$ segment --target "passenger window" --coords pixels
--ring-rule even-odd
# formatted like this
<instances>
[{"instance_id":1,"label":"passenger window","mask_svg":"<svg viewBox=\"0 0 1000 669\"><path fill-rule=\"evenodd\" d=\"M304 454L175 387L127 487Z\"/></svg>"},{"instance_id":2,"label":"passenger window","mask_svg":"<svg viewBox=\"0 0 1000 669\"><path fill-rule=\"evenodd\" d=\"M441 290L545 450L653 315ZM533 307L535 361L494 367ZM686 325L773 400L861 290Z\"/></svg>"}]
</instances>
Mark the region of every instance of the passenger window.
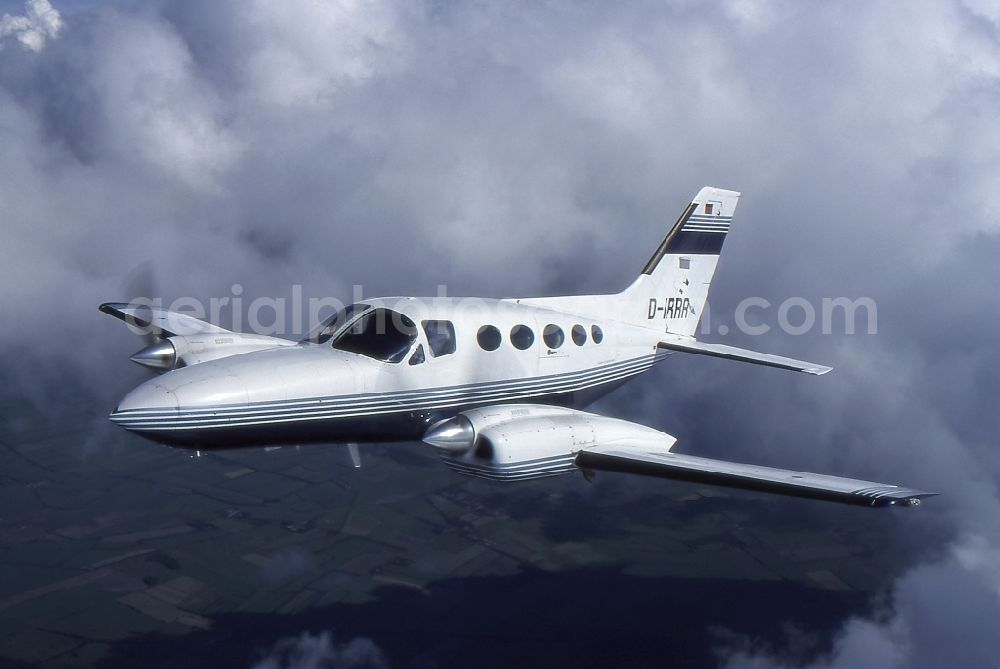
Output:
<instances>
[{"instance_id":1,"label":"passenger window","mask_svg":"<svg viewBox=\"0 0 1000 669\"><path fill-rule=\"evenodd\" d=\"M550 324L545 326L543 333L543 340L548 348L555 349L561 347L564 342L564 332L558 325Z\"/></svg>"},{"instance_id":2,"label":"passenger window","mask_svg":"<svg viewBox=\"0 0 1000 669\"><path fill-rule=\"evenodd\" d=\"M527 326L522 324L518 324L513 327L510 332L510 339L513 346L520 350L525 350L532 346L534 339L533 331Z\"/></svg>"},{"instance_id":3,"label":"passenger window","mask_svg":"<svg viewBox=\"0 0 1000 669\"><path fill-rule=\"evenodd\" d=\"M432 356L438 357L454 353L456 350L456 339L454 326L452 322L447 320L424 320L422 323L427 339Z\"/></svg>"},{"instance_id":4,"label":"passenger window","mask_svg":"<svg viewBox=\"0 0 1000 669\"><path fill-rule=\"evenodd\" d=\"M603 332L601 328L597 325L592 325L591 330L591 336L594 343L600 344L603 340Z\"/></svg>"},{"instance_id":5,"label":"passenger window","mask_svg":"<svg viewBox=\"0 0 1000 669\"><path fill-rule=\"evenodd\" d=\"M425 357L424 350L422 344L419 344L414 352L411 356L408 362L409 365L412 366L420 364L425 361Z\"/></svg>"},{"instance_id":6,"label":"passenger window","mask_svg":"<svg viewBox=\"0 0 1000 669\"><path fill-rule=\"evenodd\" d=\"M586 331L584 327L578 324L577 324L572 327L571 336L574 343L578 346L582 346L586 343L587 337Z\"/></svg>"},{"instance_id":7,"label":"passenger window","mask_svg":"<svg viewBox=\"0 0 1000 669\"><path fill-rule=\"evenodd\" d=\"M502 339L499 329L492 325L484 325L479 330L477 334L477 340L480 347L487 351L494 351L500 346Z\"/></svg>"}]
</instances>

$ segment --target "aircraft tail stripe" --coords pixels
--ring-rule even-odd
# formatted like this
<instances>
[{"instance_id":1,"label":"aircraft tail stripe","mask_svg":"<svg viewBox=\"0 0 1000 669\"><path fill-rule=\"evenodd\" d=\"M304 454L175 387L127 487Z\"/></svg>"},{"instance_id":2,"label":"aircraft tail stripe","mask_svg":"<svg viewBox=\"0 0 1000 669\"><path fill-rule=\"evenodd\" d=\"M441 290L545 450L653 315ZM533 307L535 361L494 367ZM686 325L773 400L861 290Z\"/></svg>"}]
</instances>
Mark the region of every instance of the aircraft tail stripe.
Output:
<instances>
[{"instance_id":1,"label":"aircraft tail stripe","mask_svg":"<svg viewBox=\"0 0 1000 669\"><path fill-rule=\"evenodd\" d=\"M697 222L710 222L729 223L733 220L731 216L723 216L703 215L705 214L697 215L692 214L688 219L688 221Z\"/></svg>"},{"instance_id":2,"label":"aircraft tail stripe","mask_svg":"<svg viewBox=\"0 0 1000 669\"><path fill-rule=\"evenodd\" d=\"M720 255L726 235L701 231L682 230L672 239L668 252L674 254Z\"/></svg>"}]
</instances>

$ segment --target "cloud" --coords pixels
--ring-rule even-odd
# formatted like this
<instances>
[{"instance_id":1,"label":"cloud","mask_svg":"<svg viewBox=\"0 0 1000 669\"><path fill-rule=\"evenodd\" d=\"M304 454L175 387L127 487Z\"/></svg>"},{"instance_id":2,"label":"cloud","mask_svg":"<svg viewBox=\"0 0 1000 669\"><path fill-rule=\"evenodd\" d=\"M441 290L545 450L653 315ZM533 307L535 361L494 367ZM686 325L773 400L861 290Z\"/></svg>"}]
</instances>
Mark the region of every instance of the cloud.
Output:
<instances>
[{"instance_id":1,"label":"cloud","mask_svg":"<svg viewBox=\"0 0 1000 669\"><path fill-rule=\"evenodd\" d=\"M870 266L892 242L906 267L920 269L971 233L994 230L994 204L978 195L996 173L987 138L995 132L975 98L994 80L995 51L960 6L928 4L915 11L907 35L860 29L849 48L840 48L834 26L892 24L891 8L875 4L854 18L832 9L805 13L766 3L731 4L699 11L648 5L605 15L593 8L574 12L558 4L505 10L471 5L374 3L185 3L74 14L72 31L39 62L8 70L3 79L11 130L4 138L16 254L20 261L39 259L50 273L70 264L88 273L87 297L101 300L135 261L155 257L164 289L176 294L219 294L222 286L255 274L250 293L267 294L297 278L326 293L359 279L376 291L395 292L403 275L430 293L443 280L495 295L575 285L585 290L613 290L627 281L685 198L707 180L741 188L748 194L741 219L770 221L765 233L746 228L743 239L753 246L773 236L782 269L770 278L784 286L806 270L794 246L825 243L858 266L851 284L871 283ZM386 265L375 275L348 248L381 247ZM940 199L926 201L927 183L941 175L962 175ZM966 213L941 227L926 217L961 201ZM16 305L54 297L40 286L8 296ZM892 208L872 240L866 212L877 205ZM37 247L39 230L47 230L47 253L21 253L19 247ZM749 254L725 260L733 272L747 272ZM832 201L839 205L836 223L814 213ZM503 256L523 257L522 270L510 277ZM802 62L775 69L788 52L802 54ZM764 36L741 33L748 15ZM386 240L421 253L391 253ZM814 225L791 226L806 210ZM844 246L865 234L869 244ZM257 264L260 255L285 262Z\"/></svg>"},{"instance_id":2,"label":"cloud","mask_svg":"<svg viewBox=\"0 0 1000 669\"><path fill-rule=\"evenodd\" d=\"M295 546L279 550L268 557L268 562L261 569L261 573L265 580L276 583L283 582L313 573L317 570L318 566L315 556L307 550Z\"/></svg>"},{"instance_id":3,"label":"cloud","mask_svg":"<svg viewBox=\"0 0 1000 669\"><path fill-rule=\"evenodd\" d=\"M47 40L57 38L63 26L61 15L47 0L25 0L25 15L16 15L4 14L0 19L0 49L2 49L4 39L11 36L18 40L24 47L35 52L41 51Z\"/></svg>"},{"instance_id":4,"label":"cloud","mask_svg":"<svg viewBox=\"0 0 1000 669\"><path fill-rule=\"evenodd\" d=\"M92 97L91 144L97 161L148 170L151 177L176 181L195 193L216 191L220 186L219 181L238 159L242 143L227 125L224 103L198 70L186 42L166 22L119 14L108 14L93 28L90 38L104 42L104 47L83 53L87 70L79 94Z\"/></svg>"},{"instance_id":5,"label":"cloud","mask_svg":"<svg viewBox=\"0 0 1000 669\"><path fill-rule=\"evenodd\" d=\"M11 319L0 335L9 368L41 385L70 373L86 374L109 407L139 376L128 376L127 356L142 345L94 308L102 301L121 298L130 269L149 260L164 298L227 296L239 282L247 305L256 296L288 295L291 283L303 283L306 295L351 298L350 284L363 282L366 294L433 294L442 282L463 293L493 296L618 290L632 280L686 200L707 183L745 192L712 293L713 313L722 324L742 297L872 297L878 303L878 336L729 337L731 343L831 363L837 370L819 380L713 361L680 359L629 386L602 408L665 429L689 452L901 482L947 493L897 521L899 535L931 537L930 553L949 551L943 563L921 554L894 592L900 627L859 619L844 638L872 638L891 661L918 615L939 615L915 594L949 575L972 574L956 556L1000 514L997 395L1000 391L1000 355L995 347L1000 211L993 193L999 180L1000 53L994 4L983 2L910 2L904 17L891 1L843 5L752 1L603 3L135 2L81 9L63 17L43 1L29 2L23 16L3 18L4 33L28 48L4 50L0 63L0 174L4 242L0 246L0 304ZM954 617L976 635L981 626L948 598ZM38 358L59 373L38 375Z\"/></svg>"},{"instance_id":6,"label":"cloud","mask_svg":"<svg viewBox=\"0 0 1000 669\"><path fill-rule=\"evenodd\" d=\"M898 580L892 591L892 608L873 618L853 618L847 621L834 639L832 653L808 665L790 662L762 652L744 648L729 655L725 662L726 669L788 669L807 666L811 669L844 669L861 666L877 666L889 669L930 669L943 666L989 666L995 663L1000 649L995 636L995 622L1000 616L1000 575L997 570L1000 547L983 535L970 535L957 542L942 560L914 568Z\"/></svg>"},{"instance_id":7,"label":"cloud","mask_svg":"<svg viewBox=\"0 0 1000 669\"><path fill-rule=\"evenodd\" d=\"M296 637L289 637L279 640L265 657L253 665L253 669L386 669L388 665L382 653L370 639L356 638L343 645L336 645L332 633L324 631L315 635L305 632Z\"/></svg>"}]
</instances>

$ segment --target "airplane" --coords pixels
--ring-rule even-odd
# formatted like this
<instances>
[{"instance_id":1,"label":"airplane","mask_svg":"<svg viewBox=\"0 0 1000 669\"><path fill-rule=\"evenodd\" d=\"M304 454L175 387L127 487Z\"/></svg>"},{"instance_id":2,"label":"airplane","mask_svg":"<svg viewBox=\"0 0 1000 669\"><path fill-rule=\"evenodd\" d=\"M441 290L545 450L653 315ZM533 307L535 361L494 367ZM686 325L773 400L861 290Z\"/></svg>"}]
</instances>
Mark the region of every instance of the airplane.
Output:
<instances>
[{"instance_id":1,"label":"airplane","mask_svg":"<svg viewBox=\"0 0 1000 669\"><path fill-rule=\"evenodd\" d=\"M827 366L695 339L695 335L740 193L706 186L684 209L633 283L617 294L502 299L390 297L365 300L340 309L300 341L230 331L179 312L128 303L103 303L99 309L155 336L155 341L130 359L160 373L126 395L108 418L127 430L162 444L202 450L315 442L349 444L356 467L360 465L358 443L422 441L435 449L445 465L463 474L503 481L523 481L580 470L589 481L596 471L623 472L872 507L915 506L933 493L882 483L717 460L672 452L677 438L647 426L583 411L592 402L676 353L710 356L817 375L831 371Z\"/></svg>"}]
</instances>

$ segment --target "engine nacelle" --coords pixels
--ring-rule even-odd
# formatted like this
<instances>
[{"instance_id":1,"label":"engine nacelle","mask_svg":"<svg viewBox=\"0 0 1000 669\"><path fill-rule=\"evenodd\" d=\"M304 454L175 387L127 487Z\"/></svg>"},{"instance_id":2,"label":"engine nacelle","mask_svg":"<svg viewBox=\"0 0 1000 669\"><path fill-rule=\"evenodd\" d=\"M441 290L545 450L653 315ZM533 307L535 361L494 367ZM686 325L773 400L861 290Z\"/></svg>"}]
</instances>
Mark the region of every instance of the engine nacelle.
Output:
<instances>
[{"instance_id":1,"label":"engine nacelle","mask_svg":"<svg viewBox=\"0 0 1000 669\"><path fill-rule=\"evenodd\" d=\"M134 354L130 359L139 364L160 371L166 371L235 355L284 346L296 345L292 341L267 336L236 333L207 333L190 335L176 335L158 341Z\"/></svg>"},{"instance_id":2,"label":"engine nacelle","mask_svg":"<svg viewBox=\"0 0 1000 669\"><path fill-rule=\"evenodd\" d=\"M554 475L576 469L575 460L578 452L597 445L644 449L663 452L669 451L677 440L668 434L630 422L560 407L540 405L499 405L469 410L433 425L422 440L438 449L447 465L463 473L495 479L515 480Z\"/></svg>"}]
</instances>

